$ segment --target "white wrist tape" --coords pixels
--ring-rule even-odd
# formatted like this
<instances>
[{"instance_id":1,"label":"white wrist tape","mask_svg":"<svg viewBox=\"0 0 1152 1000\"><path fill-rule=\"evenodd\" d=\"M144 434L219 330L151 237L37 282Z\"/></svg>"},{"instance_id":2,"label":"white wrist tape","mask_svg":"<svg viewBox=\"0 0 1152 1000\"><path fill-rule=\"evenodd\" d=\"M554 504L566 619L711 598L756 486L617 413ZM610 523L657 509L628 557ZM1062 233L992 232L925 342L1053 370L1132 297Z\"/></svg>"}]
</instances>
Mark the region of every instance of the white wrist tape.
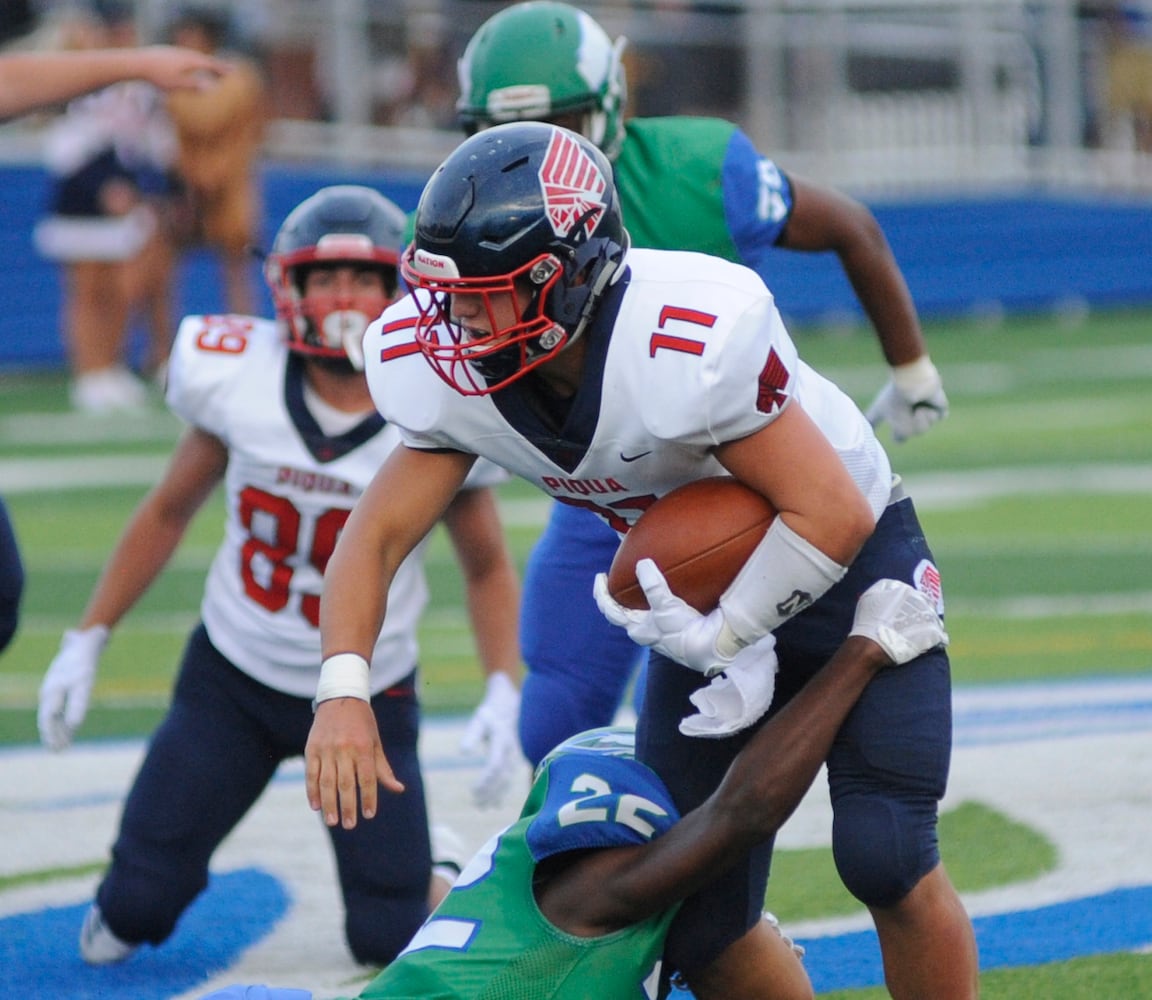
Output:
<instances>
[{"instance_id":1,"label":"white wrist tape","mask_svg":"<svg viewBox=\"0 0 1152 1000\"><path fill-rule=\"evenodd\" d=\"M942 386L942 380L935 366L926 353L914 361L891 368L891 377L893 383L904 398L914 400L925 399Z\"/></svg>"},{"instance_id":2,"label":"white wrist tape","mask_svg":"<svg viewBox=\"0 0 1152 1000\"><path fill-rule=\"evenodd\" d=\"M356 698L368 702L371 698L369 678L370 668L364 657L354 653L340 653L327 657L322 664L313 707L325 701L337 698L348 697Z\"/></svg>"},{"instance_id":3,"label":"white wrist tape","mask_svg":"<svg viewBox=\"0 0 1152 1000\"><path fill-rule=\"evenodd\" d=\"M737 576L720 598L720 606L729 630L744 646L752 643L813 603L842 578L847 570L788 527L780 517L776 518Z\"/></svg>"}]
</instances>

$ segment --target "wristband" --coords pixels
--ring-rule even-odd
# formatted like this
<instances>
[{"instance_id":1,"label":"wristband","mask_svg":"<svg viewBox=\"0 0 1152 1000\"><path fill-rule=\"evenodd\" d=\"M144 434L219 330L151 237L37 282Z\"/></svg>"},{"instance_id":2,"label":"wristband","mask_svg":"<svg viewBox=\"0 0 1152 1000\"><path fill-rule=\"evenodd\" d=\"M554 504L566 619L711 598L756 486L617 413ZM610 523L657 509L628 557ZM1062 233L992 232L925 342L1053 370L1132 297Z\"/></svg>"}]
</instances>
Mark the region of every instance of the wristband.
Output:
<instances>
[{"instance_id":1,"label":"wristband","mask_svg":"<svg viewBox=\"0 0 1152 1000\"><path fill-rule=\"evenodd\" d=\"M942 381L937 369L926 353L912 362L891 367L892 382L904 398L915 400L923 399L941 387Z\"/></svg>"},{"instance_id":2,"label":"wristband","mask_svg":"<svg viewBox=\"0 0 1152 1000\"><path fill-rule=\"evenodd\" d=\"M842 578L847 570L790 528L778 515L743 567L721 597L719 603L729 630L743 645L751 644L812 604Z\"/></svg>"},{"instance_id":3,"label":"wristband","mask_svg":"<svg viewBox=\"0 0 1152 1000\"><path fill-rule=\"evenodd\" d=\"M369 702L371 698L369 679L370 668L367 660L358 654L352 653L339 653L326 658L321 666L316 695L313 701L313 710L322 702L337 698L350 697Z\"/></svg>"}]
</instances>

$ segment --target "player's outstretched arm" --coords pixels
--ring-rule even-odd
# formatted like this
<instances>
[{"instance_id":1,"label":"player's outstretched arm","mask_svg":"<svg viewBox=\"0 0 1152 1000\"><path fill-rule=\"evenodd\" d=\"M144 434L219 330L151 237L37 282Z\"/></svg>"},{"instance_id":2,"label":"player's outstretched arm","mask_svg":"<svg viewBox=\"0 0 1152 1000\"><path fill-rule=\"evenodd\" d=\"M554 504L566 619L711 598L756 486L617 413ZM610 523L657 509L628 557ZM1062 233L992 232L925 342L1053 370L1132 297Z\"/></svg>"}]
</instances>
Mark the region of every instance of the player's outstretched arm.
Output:
<instances>
[{"instance_id":1,"label":"player's outstretched arm","mask_svg":"<svg viewBox=\"0 0 1152 1000\"><path fill-rule=\"evenodd\" d=\"M134 48L103 49L79 52L18 53L0 57L0 118L12 117L57 104L118 82L137 79L151 83L164 90L202 89L227 71L227 65L210 56L182 47L157 45Z\"/></svg>"},{"instance_id":2,"label":"player's outstretched arm","mask_svg":"<svg viewBox=\"0 0 1152 1000\"><path fill-rule=\"evenodd\" d=\"M325 824L352 829L361 810L366 819L375 815L378 785L396 794L403 791L384 754L370 703L369 666L387 608L388 590L401 563L436 523L465 479L474 457L454 453L424 452L403 446L396 448L358 500L343 529L326 570L320 613L323 658L316 694L316 713L305 751L306 794L312 809L320 811Z\"/></svg>"},{"instance_id":3,"label":"player's outstretched arm","mask_svg":"<svg viewBox=\"0 0 1152 1000\"><path fill-rule=\"evenodd\" d=\"M869 407L867 414L873 425L888 421L896 442L921 433L948 414L948 403L939 374L930 359L912 296L882 228L868 207L841 192L792 177L795 203L780 245L789 249L812 251L834 251L877 335L891 371L891 379Z\"/></svg>"},{"instance_id":4,"label":"player's outstretched arm","mask_svg":"<svg viewBox=\"0 0 1152 1000\"><path fill-rule=\"evenodd\" d=\"M569 932L591 934L616 930L667 908L713 880L741 853L776 832L801 801L826 758L838 729L870 680L883 668L903 663L948 640L933 603L913 588L898 581L884 580L873 585L860 599L852 632L831 659L777 715L765 723L732 764L722 784L704 804L681 819L667 834L645 845L591 853L546 883L540 894L540 906L548 918Z\"/></svg>"},{"instance_id":5,"label":"player's outstretched arm","mask_svg":"<svg viewBox=\"0 0 1152 1000\"><path fill-rule=\"evenodd\" d=\"M84 719L101 652L111 631L139 600L168 563L186 533L189 524L225 474L228 457L226 446L216 437L194 427L185 432L172 455L160 482L151 490L136 509L104 567L77 628L65 633L58 653L49 666L39 692L38 724L43 744L57 751L67 746Z\"/></svg>"},{"instance_id":6,"label":"player's outstretched arm","mask_svg":"<svg viewBox=\"0 0 1152 1000\"><path fill-rule=\"evenodd\" d=\"M465 753L486 753L485 767L472 787L473 799L480 808L499 805L516 779L527 774L527 765L520 750L518 735L520 658L518 634L519 580L507 543L492 489L486 487L459 491L443 517L465 580L467 607L480 662L485 676L485 695L470 718L460 745Z\"/></svg>"}]
</instances>

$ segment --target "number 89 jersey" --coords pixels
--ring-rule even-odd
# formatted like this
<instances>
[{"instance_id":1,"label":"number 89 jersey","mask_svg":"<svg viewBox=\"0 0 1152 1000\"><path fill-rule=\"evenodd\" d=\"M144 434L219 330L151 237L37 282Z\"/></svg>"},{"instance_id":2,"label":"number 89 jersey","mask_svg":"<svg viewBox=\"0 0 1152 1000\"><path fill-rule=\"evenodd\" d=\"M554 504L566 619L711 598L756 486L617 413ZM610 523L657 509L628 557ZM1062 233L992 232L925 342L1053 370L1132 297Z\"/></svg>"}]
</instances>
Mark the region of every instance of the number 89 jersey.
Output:
<instances>
[{"instance_id":1,"label":"number 89 jersey","mask_svg":"<svg viewBox=\"0 0 1152 1000\"><path fill-rule=\"evenodd\" d=\"M289 351L276 324L260 318L231 316L189 316L181 323L170 361L166 401L177 416L220 439L228 449L225 536L209 571L200 614L215 647L240 669L267 686L300 697L313 698L320 660L319 607L323 572L350 511L375 472L398 443L398 433L374 411L341 435L325 436L304 404L303 361ZM390 595L387 621L377 643L372 666L372 693L390 686L413 669L417 657L416 624L428 598L419 549L399 569Z\"/></svg>"}]
</instances>

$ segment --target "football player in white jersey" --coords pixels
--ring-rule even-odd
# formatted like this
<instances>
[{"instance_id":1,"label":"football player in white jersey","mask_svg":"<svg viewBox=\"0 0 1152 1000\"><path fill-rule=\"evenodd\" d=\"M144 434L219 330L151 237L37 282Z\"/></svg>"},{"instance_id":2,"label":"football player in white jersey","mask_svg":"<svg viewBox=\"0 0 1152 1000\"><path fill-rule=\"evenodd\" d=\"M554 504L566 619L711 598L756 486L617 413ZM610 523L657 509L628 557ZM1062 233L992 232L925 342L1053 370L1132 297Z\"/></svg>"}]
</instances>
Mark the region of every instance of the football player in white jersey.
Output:
<instances>
[{"instance_id":1,"label":"football player in white jersey","mask_svg":"<svg viewBox=\"0 0 1152 1000\"><path fill-rule=\"evenodd\" d=\"M462 483L478 454L522 476L559 501L587 507L624 532L653 500L687 481L726 472L763 494L780 514L712 613L703 616L675 597L650 561L637 567L651 608L629 612L610 599L602 575L595 586L601 611L652 652L638 729L638 756L665 780L680 810L693 809L709 795L754 727L797 692L849 633L857 596L882 577L902 580L942 604L939 575L914 512L866 418L844 393L801 361L761 278L741 265L694 253L630 249L609 164L591 141L552 124L520 123L492 127L465 141L434 173L421 198L401 270L413 293L386 311L365 336L367 371L376 404L405 441L366 490L332 556L320 615L324 660L306 758L307 796L329 824L355 822L358 806L376 808L378 787L397 788L366 703L372 642L387 607L386 583ZM951 752L949 663L944 650L932 650L869 684L826 759L834 813L833 848L840 877L875 919L893 996L975 997L978 969L972 926L940 862L935 828ZM686 902L669 931L666 958L693 984L712 978L760 918L772 849L770 840ZM762 642L762 656L735 655Z\"/></svg>"},{"instance_id":2,"label":"football player in white jersey","mask_svg":"<svg viewBox=\"0 0 1152 1000\"><path fill-rule=\"evenodd\" d=\"M855 699L878 671L906 662L947 639L934 601L903 582L883 579L860 597L849 638L788 706L759 728L734 760L724 780L700 807L682 817L657 776L635 759L634 731L626 727L598 728L564 740L537 766L534 783L517 821L493 836L465 867L454 887L400 956L358 994L358 1000L502 1000L508 996L540 1000L649 1000L656 996L664 937L680 900L782 826L809 788ZM741 959L726 977L696 991L699 1000L765 997L764 982L772 982L771 997L812 997L811 984L790 942L766 919L742 942ZM237 985L205 995L201 1000L313 1000L309 991Z\"/></svg>"},{"instance_id":3,"label":"football player in white jersey","mask_svg":"<svg viewBox=\"0 0 1152 1000\"><path fill-rule=\"evenodd\" d=\"M283 760L304 753L320 656L318 612L325 567L350 511L369 480L397 447L400 435L373 407L363 371L361 342L366 326L395 296L405 216L393 203L368 187L338 186L323 189L297 206L281 226L266 267L280 322L239 315L186 317L180 327L169 364L167 402L188 424L160 481L141 502L106 564L77 629L67 632L41 686L39 721L43 741L54 749L66 746L84 716L101 652L112 630L167 565L195 514L220 482L226 490L225 536L209 571L198 624L187 644L169 711L155 734L126 803L111 862L81 931L81 953L92 964L119 961L143 942L158 944L169 936L182 912L206 885L210 856L258 798ZM428 599L420 553L415 551L396 571L388 615L369 649L371 710L407 793L386 800L369 823L330 832L346 909L345 932L350 951L361 962L386 965L404 946L448 884L433 876L428 819L417 755L416 623ZM486 697L474 718L492 750L482 797L497 797L516 749L518 584L489 486L506 475L489 465L466 483L441 512L464 572L480 658L489 677Z\"/></svg>"}]
</instances>

